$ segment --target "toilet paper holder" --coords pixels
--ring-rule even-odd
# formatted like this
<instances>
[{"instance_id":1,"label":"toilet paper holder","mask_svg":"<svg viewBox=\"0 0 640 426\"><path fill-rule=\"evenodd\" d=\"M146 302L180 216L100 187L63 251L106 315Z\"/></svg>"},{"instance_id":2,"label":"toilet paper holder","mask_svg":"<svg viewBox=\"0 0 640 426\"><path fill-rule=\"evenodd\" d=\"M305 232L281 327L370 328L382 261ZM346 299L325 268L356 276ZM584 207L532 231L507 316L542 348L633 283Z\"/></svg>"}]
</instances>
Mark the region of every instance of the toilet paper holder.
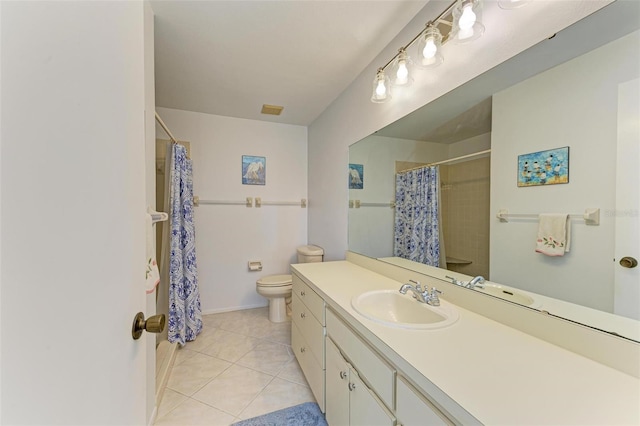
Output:
<instances>
[{"instance_id":1,"label":"toilet paper holder","mask_svg":"<svg viewBox=\"0 0 640 426\"><path fill-rule=\"evenodd\" d=\"M262 269L262 262L258 260L254 261L250 261L252 260L248 261L248 270L251 271L261 271Z\"/></svg>"}]
</instances>

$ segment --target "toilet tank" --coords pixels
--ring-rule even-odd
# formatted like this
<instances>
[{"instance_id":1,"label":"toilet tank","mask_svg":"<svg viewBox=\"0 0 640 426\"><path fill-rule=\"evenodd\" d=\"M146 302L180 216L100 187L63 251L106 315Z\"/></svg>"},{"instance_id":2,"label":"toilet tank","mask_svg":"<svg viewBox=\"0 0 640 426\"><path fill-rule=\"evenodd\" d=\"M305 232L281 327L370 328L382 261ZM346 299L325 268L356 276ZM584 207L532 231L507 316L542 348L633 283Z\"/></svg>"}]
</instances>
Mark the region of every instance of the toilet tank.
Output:
<instances>
[{"instance_id":1,"label":"toilet tank","mask_svg":"<svg viewBox=\"0 0 640 426\"><path fill-rule=\"evenodd\" d=\"M324 250L318 246L312 245L305 245L297 248L297 255L298 263L307 263L322 262L323 258Z\"/></svg>"}]
</instances>

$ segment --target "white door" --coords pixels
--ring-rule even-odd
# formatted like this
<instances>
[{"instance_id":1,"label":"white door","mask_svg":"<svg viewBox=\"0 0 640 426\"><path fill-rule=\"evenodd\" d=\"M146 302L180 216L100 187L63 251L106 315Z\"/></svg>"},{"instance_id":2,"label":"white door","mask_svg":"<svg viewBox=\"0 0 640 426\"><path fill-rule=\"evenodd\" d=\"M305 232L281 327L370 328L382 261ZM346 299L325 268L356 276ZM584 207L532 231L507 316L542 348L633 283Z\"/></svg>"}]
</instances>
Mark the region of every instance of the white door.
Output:
<instances>
[{"instance_id":1,"label":"white door","mask_svg":"<svg viewBox=\"0 0 640 426\"><path fill-rule=\"evenodd\" d=\"M144 222L145 213L144 126L143 4L139 2L1 2L1 68L2 102L0 132L0 198L1 330L2 346L0 371L2 384L0 424L94 424L141 425L146 423L146 339L154 337L145 333L140 340L132 340L131 329L134 314L145 309L144 272L145 245Z\"/></svg>"},{"instance_id":2,"label":"white door","mask_svg":"<svg viewBox=\"0 0 640 426\"><path fill-rule=\"evenodd\" d=\"M640 261L640 170L640 80L636 79L619 85L618 94L618 123L616 197L615 280L614 313L620 315L640 320L640 266L630 267L631 258ZM621 260L626 266L620 265Z\"/></svg>"}]
</instances>

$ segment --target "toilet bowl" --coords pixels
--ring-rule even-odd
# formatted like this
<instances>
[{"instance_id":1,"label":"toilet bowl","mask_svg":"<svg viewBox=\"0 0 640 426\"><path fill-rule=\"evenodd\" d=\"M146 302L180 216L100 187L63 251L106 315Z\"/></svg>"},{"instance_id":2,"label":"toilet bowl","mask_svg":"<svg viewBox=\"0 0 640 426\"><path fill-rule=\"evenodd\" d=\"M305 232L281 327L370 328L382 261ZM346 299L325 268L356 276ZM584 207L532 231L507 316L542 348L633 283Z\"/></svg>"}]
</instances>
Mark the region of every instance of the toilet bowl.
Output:
<instances>
[{"instance_id":1,"label":"toilet bowl","mask_svg":"<svg viewBox=\"0 0 640 426\"><path fill-rule=\"evenodd\" d=\"M266 276L261 278L256 281L256 290L258 294L268 299L269 307L269 320L276 323L287 321L286 299L290 300L292 289L292 276L289 274L279 274ZM322 262L324 253L322 248L311 245L297 247L297 255L298 263L305 263Z\"/></svg>"},{"instance_id":2,"label":"toilet bowl","mask_svg":"<svg viewBox=\"0 0 640 426\"><path fill-rule=\"evenodd\" d=\"M281 275L270 275L257 280L256 285L257 293L269 300L269 320L277 323L287 320L286 309L286 301L285 299L291 295L292 287L292 275L283 274Z\"/></svg>"}]
</instances>

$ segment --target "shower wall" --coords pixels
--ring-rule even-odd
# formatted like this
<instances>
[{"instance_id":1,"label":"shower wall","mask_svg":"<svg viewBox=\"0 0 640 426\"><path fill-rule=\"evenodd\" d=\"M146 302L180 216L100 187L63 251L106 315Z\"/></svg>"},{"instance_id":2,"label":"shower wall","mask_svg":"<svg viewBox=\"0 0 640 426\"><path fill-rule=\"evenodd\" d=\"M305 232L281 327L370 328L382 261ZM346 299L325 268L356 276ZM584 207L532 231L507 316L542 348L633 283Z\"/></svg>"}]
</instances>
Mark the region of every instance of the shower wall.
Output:
<instances>
[{"instance_id":1,"label":"shower wall","mask_svg":"<svg viewBox=\"0 0 640 426\"><path fill-rule=\"evenodd\" d=\"M445 248L447 259L447 269L472 276L481 275L487 278L490 277L489 270L490 166L490 156L448 165L440 165L441 183L441 207Z\"/></svg>"}]
</instances>

